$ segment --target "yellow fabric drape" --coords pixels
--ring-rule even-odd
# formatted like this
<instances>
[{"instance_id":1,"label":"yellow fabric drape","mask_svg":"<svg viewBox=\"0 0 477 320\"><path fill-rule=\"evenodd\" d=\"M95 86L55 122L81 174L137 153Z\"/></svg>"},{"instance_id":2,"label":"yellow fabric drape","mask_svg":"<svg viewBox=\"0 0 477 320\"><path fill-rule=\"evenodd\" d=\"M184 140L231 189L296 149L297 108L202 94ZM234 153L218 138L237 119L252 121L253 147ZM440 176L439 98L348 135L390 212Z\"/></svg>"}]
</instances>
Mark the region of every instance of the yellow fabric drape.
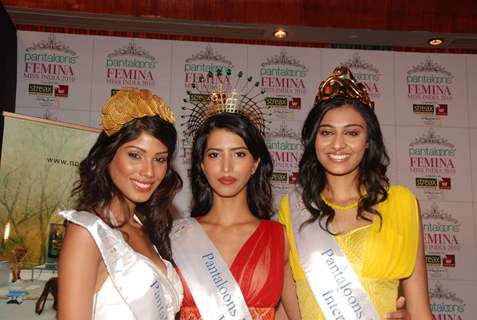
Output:
<instances>
[{"instance_id":1,"label":"yellow fabric drape","mask_svg":"<svg viewBox=\"0 0 477 320\"><path fill-rule=\"evenodd\" d=\"M394 311L397 295L399 280L410 276L416 263L419 231L419 214L416 198L410 190L402 186L391 186L388 191L388 199L378 205L378 209L382 216L382 226L377 216L371 224L336 236L337 241L353 267L381 317L386 313ZM281 200L279 212L279 221L286 226L286 230L290 246L290 262L294 278L297 283L297 293L303 319L324 319L303 272L297 252L292 231L288 201L288 195Z\"/></svg>"}]
</instances>

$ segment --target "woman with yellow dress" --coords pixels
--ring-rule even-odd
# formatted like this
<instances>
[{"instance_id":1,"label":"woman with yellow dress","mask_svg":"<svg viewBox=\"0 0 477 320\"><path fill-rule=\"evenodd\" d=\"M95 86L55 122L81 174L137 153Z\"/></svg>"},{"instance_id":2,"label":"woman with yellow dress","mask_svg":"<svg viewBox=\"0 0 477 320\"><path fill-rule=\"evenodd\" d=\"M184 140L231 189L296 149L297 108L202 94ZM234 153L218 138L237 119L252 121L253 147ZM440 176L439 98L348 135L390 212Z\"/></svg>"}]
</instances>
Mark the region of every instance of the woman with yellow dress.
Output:
<instances>
[{"instance_id":1,"label":"woman with yellow dress","mask_svg":"<svg viewBox=\"0 0 477 320\"><path fill-rule=\"evenodd\" d=\"M286 226L290 247L290 261L296 284L302 319L374 319L391 318L396 308L398 291L406 298L408 315L413 319L432 319L429 303L418 203L412 192L403 186L390 186L386 171L389 162L378 120L374 112L374 104L370 99L363 85L355 80L349 69L341 67L334 70L333 74L321 83L314 106L308 115L302 130L303 156L299 164L299 181L297 189L282 199L278 219Z\"/></svg>"}]
</instances>

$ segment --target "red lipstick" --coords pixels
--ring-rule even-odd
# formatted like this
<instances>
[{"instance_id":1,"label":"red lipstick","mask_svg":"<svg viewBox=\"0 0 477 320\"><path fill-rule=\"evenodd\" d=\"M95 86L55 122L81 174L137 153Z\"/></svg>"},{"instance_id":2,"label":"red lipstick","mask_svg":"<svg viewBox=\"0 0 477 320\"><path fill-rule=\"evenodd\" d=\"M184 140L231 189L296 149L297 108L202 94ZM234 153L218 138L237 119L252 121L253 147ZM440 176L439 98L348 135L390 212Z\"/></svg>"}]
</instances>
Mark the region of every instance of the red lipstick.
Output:
<instances>
[{"instance_id":1,"label":"red lipstick","mask_svg":"<svg viewBox=\"0 0 477 320\"><path fill-rule=\"evenodd\" d=\"M238 180L234 178L229 176L225 176L220 178L219 177L218 181L225 185L229 185L234 183Z\"/></svg>"}]
</instances>

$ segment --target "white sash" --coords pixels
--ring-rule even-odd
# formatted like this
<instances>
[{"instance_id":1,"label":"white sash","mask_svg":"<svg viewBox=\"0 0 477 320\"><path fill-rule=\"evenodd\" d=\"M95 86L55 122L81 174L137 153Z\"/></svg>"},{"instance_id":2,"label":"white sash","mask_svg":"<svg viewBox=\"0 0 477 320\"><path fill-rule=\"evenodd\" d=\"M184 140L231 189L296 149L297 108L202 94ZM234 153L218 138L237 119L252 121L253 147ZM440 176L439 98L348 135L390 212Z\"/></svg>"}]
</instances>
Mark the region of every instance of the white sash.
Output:
<instances>
[{"instance_id":1,"label":"white sash","mask_svg":"<svg viewBox=\"0 0 477 320\"><path fill-rule=\"evenodd\" d=\"M103 261L107 267L108 273L114 285L125 302L129 306L136 319L158 320L156 319L164 320L168 319L168 314L166 302L162 291L161 282L164 281L144 260L139 258L127 244L122 237L117 234L119 231L113 229L97 216L88 212L79 212L73 210L69 211L63 211L59 213L66 219L84 227L88 230L94 239L101 254Z\"/></svg>"},{"instance_id":2,"label":"white sash","mask_svg":"<svg viewBox=\"0 0 477 320\"><path fill-rule=\"evenodd\" d=\"M298 192L295 191L289 194L289 204L294 237L296 246L302 267L313 293L326 319L341 320L352 320L356 319L375 320L380 319L374 307L354 270L333 236L321 229L318 223L307 224L300 231L300 226L312 216L306 209Z\"/></svg>"},{"instance_id":3,"label":"white sash","mask_svg":"<svg viewBox=\"0 0 477 320\"><path fill-rule=\"evenodd\" d=\"M184 218L175 221L171 233L171 241L173 256L175 262L179 268L191 292L198 309L203 319L207 320L230 319L252 319L239 286L221 256L200 225L194 218Z\"/></svg>"}]
</instances>

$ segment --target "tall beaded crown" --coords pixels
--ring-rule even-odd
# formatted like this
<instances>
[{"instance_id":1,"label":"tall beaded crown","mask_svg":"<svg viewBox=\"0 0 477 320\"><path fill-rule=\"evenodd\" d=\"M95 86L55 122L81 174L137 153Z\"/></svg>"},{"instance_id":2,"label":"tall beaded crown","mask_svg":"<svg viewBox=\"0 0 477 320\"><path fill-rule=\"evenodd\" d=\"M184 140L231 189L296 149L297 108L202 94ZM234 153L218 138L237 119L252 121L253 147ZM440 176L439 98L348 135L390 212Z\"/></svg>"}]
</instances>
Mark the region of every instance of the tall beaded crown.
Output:
<instances>
[{"instance_id":1,"label":"tall beaded crown","mask_svg":"<svg viewBox=\"0 0 477 320\"><path fill-rule=\"evenodd\" d=\"M363 83L357 81L349 68L342 66L334 69L333 73L327 78L321 82L315 100L315 104L318 104L324 101L332 99L338 96L348 98L352 98L358 100L369 107L374 110L374 103L370 98Z\"/></svg>"},{"instance_id":2,"label":"tall beaded crown","mask_svg":"<svg viewBox=\"0 0 477 320\"><path fill-rule=\"evenodd\" d=\"M188 99L182 100L187 104L182 108L190 113L181 117L188 120L180 125L185 125L184 135L189 138L193 138L198 129L212 116L225 113L240 114L249 120L260 132L262 136L265 136L268 130L267 126L268 122L265 117L271 115L265 111L268 107L264 106L264 91L259 88L259 81L253 82L253 77L251 76L244 78L244 73L240 70L236 76L235 82L232 86L232 70L227 68L224 74L222 69L218 69L215 74L211 71L208 72L206 80L202 75L199 79L199 83L192 83L192 90L187 91ZM210 89L203 83L214 83ZM207 81L215 77L217 81Z\"/></svg>"},{"instance_id":3,"label":"tall beaded crown","mask_svg":"<svg viewBox=\"0 0 477 320\"><path fill-rule=\"evenodd\" d=\"M148 116L158 116L165 121L174 124L175 122L175 118L169 106L165 103L163 99L153 94L148 89L138 89L125 87L120 89L119 91L109 98L103 106L101 116L101 125L105 133L110 136L119 131L124 125L132 120Z\"/></svg>"}]
</instances>

